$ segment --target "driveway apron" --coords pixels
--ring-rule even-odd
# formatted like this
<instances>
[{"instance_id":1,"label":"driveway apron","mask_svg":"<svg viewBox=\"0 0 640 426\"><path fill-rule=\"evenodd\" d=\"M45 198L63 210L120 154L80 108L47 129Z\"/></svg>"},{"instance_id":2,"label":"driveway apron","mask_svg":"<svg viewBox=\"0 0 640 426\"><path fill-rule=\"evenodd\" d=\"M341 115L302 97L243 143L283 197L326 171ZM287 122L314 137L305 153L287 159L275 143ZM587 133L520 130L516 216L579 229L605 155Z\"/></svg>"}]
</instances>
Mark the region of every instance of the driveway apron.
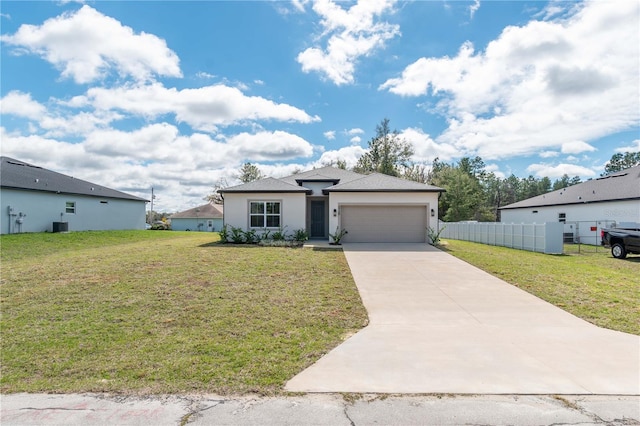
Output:
<instances>
[{"instance_id":1,"label":"driveway apron","mask_svg":"<svg viewBox=\"0 0 640 426\"><path fill-rule=\"evenodd\" d=\"M431 393L500 394L597 394L640 395L640 337L597 327L446 253L424 244L344 244L345 255L370 319L369 325L289 381L285 389L296 392Z\"/></svg>"}]
</instances>

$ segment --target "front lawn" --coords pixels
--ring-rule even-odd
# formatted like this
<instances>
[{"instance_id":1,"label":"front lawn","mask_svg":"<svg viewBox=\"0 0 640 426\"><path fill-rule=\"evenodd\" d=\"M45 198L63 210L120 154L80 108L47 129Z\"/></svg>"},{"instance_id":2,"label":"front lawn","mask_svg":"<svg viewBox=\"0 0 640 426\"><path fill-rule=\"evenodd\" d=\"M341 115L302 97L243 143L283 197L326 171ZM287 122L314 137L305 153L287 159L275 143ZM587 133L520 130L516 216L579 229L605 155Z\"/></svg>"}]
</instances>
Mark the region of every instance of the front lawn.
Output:
<instances>
[{"instance_id":1,"label":"front lawn","mask_svg":"<svg viewBox=\"0 0 640 426\"><path fill-rule=\"evenodd\" d=\"M256 392L269 394L279 392L285 382L338 344L348 335L366 325L367 316L342 252L269 247L221 245L216 243L218 234L156 231L58 233L1 236L0 331L2 336L0 392L104 392L148 394L201 392L222 394Z\"/></svg>"},{"instance_id":2,"label":"front lawn","mask_svg":"<svg viewBox=\"0 0 640 426\"><path fill-rule=\"evenodd\" d=\"M598 326L634 334L640 335L640 256L631 256L625 260L614 259L609 252L602 249L567 255L548 255L537 253L456 240L445 240L444 247L447 252L561 308Z\"/></svg>"}]
</instances>

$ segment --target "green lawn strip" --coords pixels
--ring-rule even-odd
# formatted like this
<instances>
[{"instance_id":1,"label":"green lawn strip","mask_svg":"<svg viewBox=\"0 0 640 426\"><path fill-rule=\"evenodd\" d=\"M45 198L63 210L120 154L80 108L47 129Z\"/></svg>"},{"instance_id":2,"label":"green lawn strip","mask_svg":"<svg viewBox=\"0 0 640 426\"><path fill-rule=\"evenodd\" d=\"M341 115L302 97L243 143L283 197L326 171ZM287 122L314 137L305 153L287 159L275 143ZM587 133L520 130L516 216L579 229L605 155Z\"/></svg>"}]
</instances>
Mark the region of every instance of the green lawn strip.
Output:
<instances>
[{"instance_id":1,"label":"green lawn strip","mask_svg":"<svg viewBox=\"0 0 640 426\"><path fill-rule=\"evenodd\" d=\"M137 239L130 235L104 246L92 241L77 248L2 261L1 316L2 339L0 392L84 392L159 393L206 392L222 394L256 392L268 394L279 392L286 381L341 342L345 336L365 325L367 318L343 254L335 251L211 244L216 234L148 232Z\"/></svg>"},{"instance_id":2,"label":"green lawn strip","mask_svg":"<svg viewBox=\"0 0 640 426\"><path fill-rule=\"evenodd\" d=\"M137 243L143 241L153 241L167 239L174 239L183 234L182 232L152 231L88 231L64 233L31 233L4 235L0 236L0 259L4 261L43 256L56 253L71 252L88 248L122 245L126 243Z\"/></svg>"},{"instance_id":3,"label":"green lawn strip","mask_svg":"<svg viewBox=\"0 0 640 426\"><path fill-rule=\"evenodd\" d=\"M634 334L640 335L640 263L640 256L622 261L611 257L610 253L604 251L565 255L550 255L456 240L446 240L443 245L449 253L563 309L598 326Z\"/></svg>"}]
</instances>

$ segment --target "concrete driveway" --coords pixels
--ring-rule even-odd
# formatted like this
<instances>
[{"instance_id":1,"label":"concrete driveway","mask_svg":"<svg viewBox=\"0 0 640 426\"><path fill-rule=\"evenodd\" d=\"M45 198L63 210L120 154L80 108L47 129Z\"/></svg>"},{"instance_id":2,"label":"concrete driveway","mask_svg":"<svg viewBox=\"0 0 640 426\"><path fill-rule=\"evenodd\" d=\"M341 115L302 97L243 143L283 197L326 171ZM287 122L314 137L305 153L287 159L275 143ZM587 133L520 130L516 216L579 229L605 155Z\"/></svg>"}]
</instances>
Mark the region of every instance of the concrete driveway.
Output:
<instances>
[{"instance_id":1,"label":"concrete driveway","mask_svg":"<svg viewBox=\"0 0 640 426\"><path fill-rule=\"evenodd\" d=\"M481 394L587 394L640 395L640 337L597 327L441 251L425 244L344 244L344 252L370 319L369 325L288 382L286 390L300 392L462 393Z\"/></svg>"}]
</instances>

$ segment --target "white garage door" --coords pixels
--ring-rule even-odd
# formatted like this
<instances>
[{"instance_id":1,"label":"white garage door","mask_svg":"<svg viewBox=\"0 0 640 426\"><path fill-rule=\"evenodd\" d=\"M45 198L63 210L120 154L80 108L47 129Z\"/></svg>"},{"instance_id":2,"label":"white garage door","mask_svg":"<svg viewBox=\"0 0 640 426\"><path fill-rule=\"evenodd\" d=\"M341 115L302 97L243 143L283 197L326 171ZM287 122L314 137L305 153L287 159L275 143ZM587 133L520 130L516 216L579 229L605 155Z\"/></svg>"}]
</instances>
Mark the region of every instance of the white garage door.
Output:
<instances>
[{"instance_id":1,"label":"white garage door","mask_svg":"<svg viewBox=\"0 0 640 426\"><path fill-rule=\"evenodd\" d=\"M396 206L392 205L367 205L365 206L342 206L340 210L342 227L349 232L343 239L344 242L426 242L427 216L427 206L405 205Z\"/></svg>"}]
</instances>

